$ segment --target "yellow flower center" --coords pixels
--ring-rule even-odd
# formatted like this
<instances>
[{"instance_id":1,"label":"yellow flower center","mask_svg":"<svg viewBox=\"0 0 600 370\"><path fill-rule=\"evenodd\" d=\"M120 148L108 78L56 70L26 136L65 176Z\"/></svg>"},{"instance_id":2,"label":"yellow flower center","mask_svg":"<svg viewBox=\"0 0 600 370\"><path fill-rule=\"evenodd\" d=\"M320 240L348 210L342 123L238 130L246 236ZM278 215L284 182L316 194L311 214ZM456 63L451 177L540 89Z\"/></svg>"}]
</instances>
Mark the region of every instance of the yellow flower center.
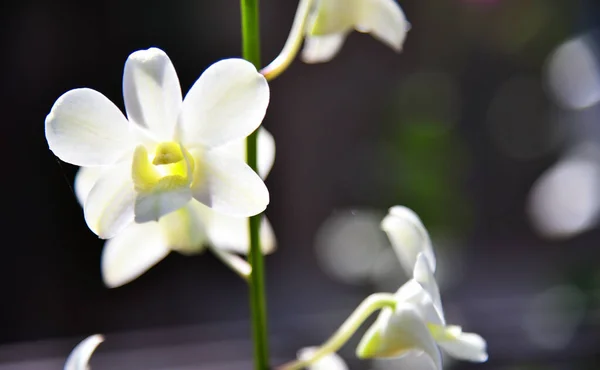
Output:
<instances>
[{"instance_id":1,"label":"yellow flower center","mask_svg":"<svg viewBox=\"0 0 600 370\"><path fill-rule=\"evenodd\" d=\"M187 186L189 187L193 178L194 165L194 160L191 154L181 145L175 142L164 142L157 145L153 155L150 155L147 150L143 145L136 147L133 158L132 169L132 178L136 192L144 192L167 191Z\"/></svg>"}]
</instances>

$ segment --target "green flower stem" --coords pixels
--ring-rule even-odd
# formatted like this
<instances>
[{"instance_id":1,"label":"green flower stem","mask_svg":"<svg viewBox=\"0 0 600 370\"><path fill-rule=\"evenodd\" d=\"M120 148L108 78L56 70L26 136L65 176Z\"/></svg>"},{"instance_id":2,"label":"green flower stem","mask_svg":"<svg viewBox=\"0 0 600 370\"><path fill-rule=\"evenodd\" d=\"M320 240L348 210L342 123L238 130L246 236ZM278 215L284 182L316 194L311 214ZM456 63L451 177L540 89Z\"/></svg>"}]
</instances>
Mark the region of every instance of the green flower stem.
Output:
<instances>
[{"instance_id":1,"label":"green flower stem","mask_svg":"<svg viewBox=\"0 0 600 370\"><path fill-rule=\"evenodd\" d=\"M262 215L257 215L249 218L249 232L250 246L249 261L252 268L249 281L249 293L254 351L254 370L269 370L269 359L267 325L267 317L265 293L264 258L260 246L260 237L259 233ZM242 29L243 57L254 65L258 70L261 64L260 51L259 6L259 0L240 0L241 11ZM257 130L246 139L246 157L248 165L257 173Z\"/></svg>"},{"instance_id":2,"label":"green flower stem","mask_svg":"<svg viewBox=\"0 0 600 370\"><path fill-rule=\"evenodd\" d=\"M282 72L286 70L296 57L303 40L305 32L306 24L313 0L300 0L290 33L282 50L278 56L268 65L259 72L264 75L267 80L272 80L279 76Z\"/></svg>"},{"instance_id":3,"label":"green flower stem","mask_svg":"<svg viewBox=\"0 0 600 370\"><path fill-rule=\"evenodd\" d=\"M315 351L309 359L299 360L288 363L278 368L278 370L298 370L313 364L326 355L336 352L345 344L368 317L377 310L387 307L395 307L396 301L393 294L385 293L375 293L366 298L355 310L332 336L321 346Z\"/></svg>"}]
</instances>

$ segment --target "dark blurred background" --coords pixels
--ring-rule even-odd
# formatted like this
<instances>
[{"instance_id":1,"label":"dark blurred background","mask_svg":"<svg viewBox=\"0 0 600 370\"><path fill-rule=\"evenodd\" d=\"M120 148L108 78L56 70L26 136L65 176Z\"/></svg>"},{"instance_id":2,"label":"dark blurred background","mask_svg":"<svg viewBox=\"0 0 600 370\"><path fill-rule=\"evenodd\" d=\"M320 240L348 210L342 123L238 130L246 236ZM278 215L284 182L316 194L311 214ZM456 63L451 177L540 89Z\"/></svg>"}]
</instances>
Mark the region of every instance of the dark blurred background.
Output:
<instances>
[{"instance_id":1,"label":"dark blurred background","mask_svg":"<svg viewBox=\"0 0 600 370\"><path fill-rule=\"evenodd\" d=\"M600 230L596 228L600 206L600 111L599 6L593 0L402 0L401 5L412 25L402 54L398 55L368 35L352 33L337 58L324 65L307 65L298 61L271 85L271 102L264 124L276 138L277 158L268 182L272 200L267 212L278 238L279 250L267 259L268 294L274 365L291 359L298 348L323 342L365 296L375 291L394 291L406 280L378 224L390 205L401 204L414 208L429 229L439 260L438 276L449 321L487 338L491 360L481 365L447 361L447 369L598 369L600 364ZM251 369L246 285L210 254L186 257L174 253L133 283L111 291L103 286L99 266L102 242L87 228L71 187L76 167L60 162L48 149L43 130L44 120L55 100L69 89L86 86L100 91L123 109L121 88L123 64L130 52L156 45L166 51L176 67L184 94L206 67L220 59L241 55L239 4L236 0L213 1L4 1L0 12L2 145L7 160L2 185L5 202L2 228L4 235L0 266L0 369L59 369L71 348L83 337L98 332L108 336L92 362L94 369ZM283 47L297 4L293 1L261 0L263 62L265 66ZM421 368L408 362L367 363L353 360L353 341L340 352L353 369Z\"/></svg>"}]
</instances>

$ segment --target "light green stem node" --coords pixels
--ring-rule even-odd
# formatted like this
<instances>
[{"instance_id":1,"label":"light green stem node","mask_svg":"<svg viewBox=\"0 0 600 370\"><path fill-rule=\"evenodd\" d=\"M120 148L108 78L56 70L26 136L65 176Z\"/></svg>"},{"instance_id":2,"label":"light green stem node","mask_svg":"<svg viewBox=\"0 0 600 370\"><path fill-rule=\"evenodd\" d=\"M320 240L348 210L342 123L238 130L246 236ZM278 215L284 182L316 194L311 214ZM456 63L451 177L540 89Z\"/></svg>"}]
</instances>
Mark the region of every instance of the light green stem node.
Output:
<instances>
[{"instance_id":1,"label":"light green stem node","mask_svg":"<svg viewBox=\"0 0 600 370\"><path fill-rule=\"evenodd\" d=\"M304 38L306 25L312 4L314 0L300 0L290 33L284 47L280 53L270 64L263 68L260 72L269 81L274 79L286 70L296 57Z\"/></svg>"},{"instance_id":2,"label":"light green stem node","mask_svg":"<svg viewBox=\"0 0 600 370\"><path fill-rule=\"evenodd\" d=\"M354 334L357 330L371 314L383 308L389 307L394 308L396 304L396 301L393 294L385 293L375 293L366 298L355 310L332 336L321 346L314 352L310 358L291 362L282 366L277 370L298 370L313 364L325 356L338 351Z\"/></svg>"}]
</instances>

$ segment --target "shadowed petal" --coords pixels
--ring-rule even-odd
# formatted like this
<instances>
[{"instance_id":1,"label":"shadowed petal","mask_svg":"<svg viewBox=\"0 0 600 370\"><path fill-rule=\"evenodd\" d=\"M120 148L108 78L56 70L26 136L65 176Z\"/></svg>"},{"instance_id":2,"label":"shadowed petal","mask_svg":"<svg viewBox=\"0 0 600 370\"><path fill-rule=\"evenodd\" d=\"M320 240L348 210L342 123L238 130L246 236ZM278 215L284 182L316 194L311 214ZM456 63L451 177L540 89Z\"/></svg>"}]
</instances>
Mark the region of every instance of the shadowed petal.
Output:
<instances>
[{"instance_id":1,"label":"shadowed petal","mask_svg":"<svg viewBox=\"0 0 600 370\"><path fill-rule=\"evenodd\" d=\"M74 184L74 190L78 201L82 207L83 207L88 196L91 190L106 169L106 167L81 167L78 171L75 177Z\"/></svg>"},{"instance_id":2,"label":"shadowed petal","mask_svg":"<svg viewBox=\"0 0 600 370\"><path fill-rule=\"evenodd\" d=\"M136 195L131 178L131 164L128 160L106 170L97 181L89 193L84 206L84 214L86 222L91 230L104 239L108 239L113 237L131 223L134 219L134 203Z\"/></svg>"},{"instance_id":3,"label":"shadowed petal","mask_svg":"<svg viewBox=\"0 0 600 370\"><path fill-rule=\"evenodd\" d=\"M305 44L302 51L301 58L305 63L321 63L330 61L340 50L347 36L347 32L342 32L340 33L336 33L324 35L319 35L307 36L305 40Z\"/></svg>"},{"instance_id":4,"label":"shadowed petal","mask_svg":"<svg viewBox=\"0 0 600 370\"><path fill-rule=\"evenodd\" d=\"M376 38L384 43L396 51L400 52L410 26L404 14L396 0L366 0L362 2L362 7L355 28L361 32L370 33Z\"/></svg>"},{"instance_id":5,"label":"shadowed petal","mask_svg":"<svg viewBox=\"0 0 600 370\"><path fill-rule=\"evenodd\" d=\"M161 229L160 225L156 221L142 224L133 223L115 237L107 241L102 252L101 266L102 274L105 284L111 288L121 286L137 278L161 260L165 258L170 250L168 247L166 238Z\"/></svg>"},{"instance_id":6,"label":"shadowed petal","mask_svg":"<svg viewBox=\"0 0 600 370\"><path fill-rule=\"evenodd\" d=\"M126 109L128 117L131 121L150 130L159 141L167 141L172 140L175 126L182 104L182 95L179 81L174 66L165 52L157 48L152 48L145 50L136 51L129 56L125 64L123 80L123 90Z\"/></svg>"}]
</instances>

